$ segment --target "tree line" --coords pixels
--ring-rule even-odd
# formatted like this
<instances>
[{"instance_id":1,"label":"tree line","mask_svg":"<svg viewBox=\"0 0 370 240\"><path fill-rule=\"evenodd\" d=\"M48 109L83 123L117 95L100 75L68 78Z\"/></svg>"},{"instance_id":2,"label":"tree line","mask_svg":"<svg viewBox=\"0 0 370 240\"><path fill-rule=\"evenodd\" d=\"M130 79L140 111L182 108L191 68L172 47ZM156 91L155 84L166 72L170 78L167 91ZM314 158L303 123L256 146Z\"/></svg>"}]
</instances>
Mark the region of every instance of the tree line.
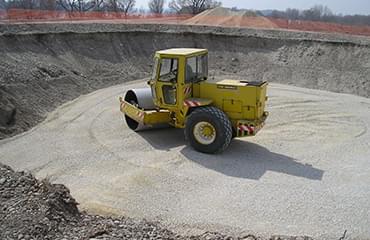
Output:
<instances>
[{"instance_id":1,"label":"tree line","mask_svg":"<svg viewBox=\"0 0 370 240\"><path fill-rule=\"evenodd\" d=\"M6 10L12 8L30 9L51 10L62 10L70 12L103 11L121 12L126 14L136 12L146 12L143 10L141 11L136 8L136 0L0 0L0 9ZM311 8L305 10L301 10L294 8L289 8L284 11L275 10L269 11L257 11L257 15L266 16L277 18L293 20L298 20L319 21L355 25L370 25L370 15L350 15L334 14L328 6L316 5ZM221 6L222 5L220 1L212 0L149 0L148 4L149 12L156 14L161 14L167 11L172 13L187 14L197 14L205 10ZM237 10L237 8L235 7L231 9Z\"/></svg>"},{"instance_id":2,"label":"tree line","mask_svg":"<svg viewBox=\"0 0 370 240\"><path fill-rule=\"evenodd\" d=\"M108 11L121 12L126 14L138 11L135 7L136 5L136 0L0 0L0 9L6 10L12 8L29 9L52 10L64 10L70 12L102 11ZM197 14L205 10L216 7L221 6L221 2L213 0L169 0L168 4L166 0L150 0L148 3L149 12L156 14L162 14L167 8L171 13L192 14Z\"/></svg>"},{"instance_id":3,"label":"tree line","mask_svg":"<svg viewBox=\"0 0 370 240\"><path fill-rule=\"evenodd\" d=\"M265 15L276 18L295 20L319 21L336 23L354 25L370 25L370 15L350 15L334 14L331 9L326 6L320 5L316 5L311 8L305 10L301 10L293 8L289 8L284 11L273 10L269 13L263 15ZM262 12L259 13L263 14Z\"/></svg>"}]
</instances>

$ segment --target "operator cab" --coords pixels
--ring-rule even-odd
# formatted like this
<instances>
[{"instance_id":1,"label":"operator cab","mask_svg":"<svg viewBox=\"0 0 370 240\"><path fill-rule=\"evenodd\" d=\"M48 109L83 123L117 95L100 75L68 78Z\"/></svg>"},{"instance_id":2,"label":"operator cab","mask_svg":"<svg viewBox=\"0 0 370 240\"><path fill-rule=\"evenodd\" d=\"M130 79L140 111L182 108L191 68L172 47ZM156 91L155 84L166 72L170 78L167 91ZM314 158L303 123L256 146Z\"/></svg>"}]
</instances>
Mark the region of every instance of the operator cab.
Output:
<instances>
[{"instance_id":1,"label":"operator cab","mask_svg":"<svg viewBox=\"0 0 370 240\"><path fill-rule=\"evenodd\" d=\"M168 108L174 107L184 100L184 94L182 94L187 87L191 87L191 84L206 80L208 76L208 51L205 49L183 48L176 48L172 49L164 50L156 52L154 59L155 62L152 76L149 85L151 86L153 99L157 106L165 106Z\"/></svg>"}]
</instances>

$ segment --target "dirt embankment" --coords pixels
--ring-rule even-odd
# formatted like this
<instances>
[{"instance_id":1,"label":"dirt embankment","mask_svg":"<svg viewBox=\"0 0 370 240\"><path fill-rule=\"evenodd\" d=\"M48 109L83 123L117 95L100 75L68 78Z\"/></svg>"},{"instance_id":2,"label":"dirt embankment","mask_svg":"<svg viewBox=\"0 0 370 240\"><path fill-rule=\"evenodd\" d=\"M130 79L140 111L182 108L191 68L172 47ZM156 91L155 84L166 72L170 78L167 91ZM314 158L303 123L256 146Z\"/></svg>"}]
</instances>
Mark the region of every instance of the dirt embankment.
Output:
<instances>
[{"instance_id":1,"label":"dirt embankment","mask_svg":"<svg viewBox=\"0 0 370 240\"><path fill-rule=\"evenodd\" d=\"M193 47L208 48L210 52L210 63L211 75L238 75L239 77L253 80L258 79L304 87L354 94L367 97L370 95L370 40L366 38L312 33L303 33L285 32L270 30L227 29L214 27L147 25L95 24L28 24L23 25L0 25L0 139L27 130L42 120L48 112L65 102L97 89L148 76L152 66L152 57L155 50L176 47Z\"/></svg>"}]
</instances>

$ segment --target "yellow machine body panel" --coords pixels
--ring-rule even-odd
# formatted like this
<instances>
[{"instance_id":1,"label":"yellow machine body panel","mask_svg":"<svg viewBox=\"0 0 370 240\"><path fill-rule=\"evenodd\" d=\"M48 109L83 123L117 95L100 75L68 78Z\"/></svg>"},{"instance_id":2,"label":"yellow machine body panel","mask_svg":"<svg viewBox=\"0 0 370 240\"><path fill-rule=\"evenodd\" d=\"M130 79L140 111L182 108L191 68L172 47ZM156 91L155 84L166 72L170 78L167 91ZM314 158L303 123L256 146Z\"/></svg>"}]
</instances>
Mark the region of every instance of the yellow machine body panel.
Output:
<instances>
[{"instance_id":1,"label":"yellow machine body panel","mask_svg":"<svg viewBox=\"0 0 370 240\"><path fill-rule=\"evenodd\" d=\"M265 111L267 88L267 82L250 82L242 80L224 80L216 82L206 81L201 82L193 85L193 97L208 99L212 100L212 104L225 112L230 119L237 131L237 136L240 137L255 135L263 126L264 122L268 115Z\"/></svg>"},{"instance_id":2,"label":"yellow machine body panel","mask_svg":"<svg viewBox=\"0 0 370 240\"><path fill-rule=\"evenodd\" d=\"M266 95L267 83L263 82L256 84L238 80L224 80L216 82L211 82L207 81L194 84L193 89L193 96L199 98L212 99L213 104L225 112L232 119L241 119L254 120L262 118L264 114Z\"/></svg>"},{"instance_id":3,"label":"yellow machine body panel","mask_svg":"<svg viewBox=\"0 0 370 240\"><path fill-rule=\"evenodd\" d=\"M170 112L167 110L163 109L159 111L153 110L147 111L149 110L143 110L125 101L121 98L120 100L121 104L120 110L128 116L136 121L145 125L155 125L159 124L170 123L171 121Z\"/></svg>"}]
</instances>

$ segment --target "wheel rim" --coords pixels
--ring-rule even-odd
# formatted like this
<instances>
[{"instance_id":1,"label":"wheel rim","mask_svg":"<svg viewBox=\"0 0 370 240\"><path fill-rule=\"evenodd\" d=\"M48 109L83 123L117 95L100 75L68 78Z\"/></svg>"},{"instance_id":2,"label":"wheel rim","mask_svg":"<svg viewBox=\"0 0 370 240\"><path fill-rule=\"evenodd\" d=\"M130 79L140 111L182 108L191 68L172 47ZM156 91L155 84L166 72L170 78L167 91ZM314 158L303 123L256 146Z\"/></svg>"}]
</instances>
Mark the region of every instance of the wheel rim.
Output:
<instances>
[{"instance_id":1,"label":"wheel rim","mask_svg":"<svg viewBox=\"0 0 370 240\"><path fill-rule=\"evenodd\" d=\"M204 145L208 145L214 142L216 138L216 130L213 125L207 122L200 122L196 124L193 129L193 134L196 140L200 143Z\"/></svg>"}]
</instances>

